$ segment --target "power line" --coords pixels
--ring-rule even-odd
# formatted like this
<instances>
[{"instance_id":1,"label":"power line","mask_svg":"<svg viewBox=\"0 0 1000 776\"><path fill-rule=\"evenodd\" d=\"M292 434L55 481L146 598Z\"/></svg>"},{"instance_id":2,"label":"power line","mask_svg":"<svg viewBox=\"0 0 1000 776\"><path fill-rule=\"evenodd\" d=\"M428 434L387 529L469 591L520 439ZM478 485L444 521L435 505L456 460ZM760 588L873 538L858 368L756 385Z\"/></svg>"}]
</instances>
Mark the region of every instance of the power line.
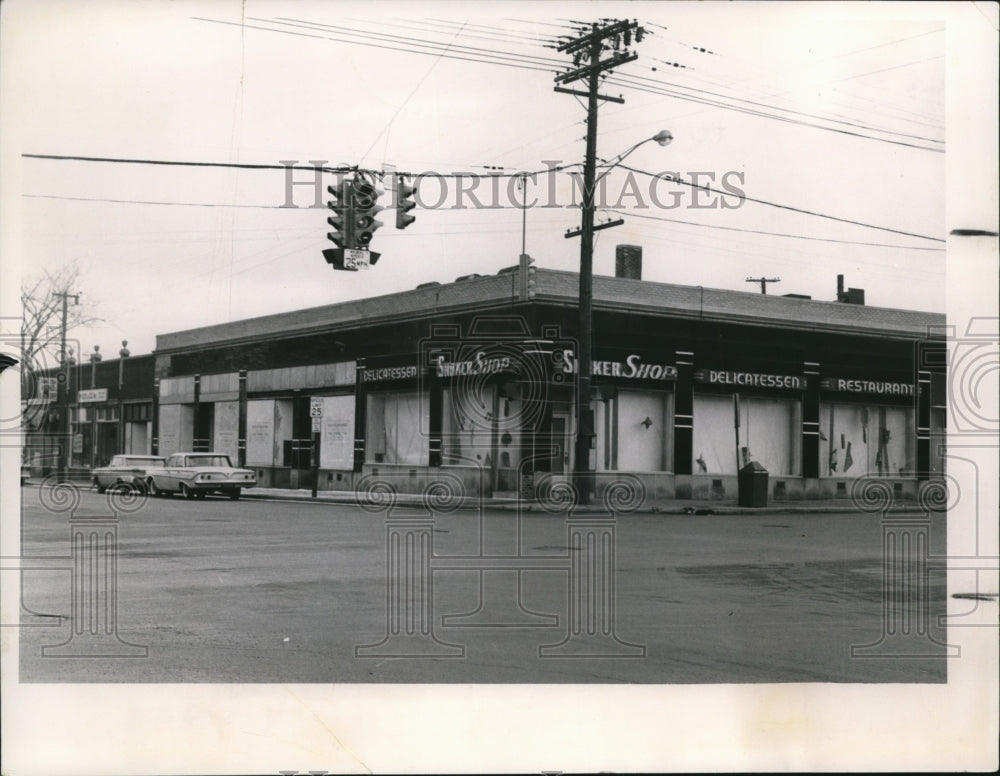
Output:
<instances>
[{"instance_id":1,"label":"power line","mask_svg":"<svg viewBox=\"0 0 1000 776\"><path fill-rule=\"evenodd\" d=\"M625 73L620 76L638 80L647 81L667 87L683 89L722 99L806 117L884 133L912 139L935 143L943 143L943 141L923 136L905 133L879 127L874 125L836 118L800 111L771 104L714 92L696 87L692 87L652 78ZM683 99L682 95L671 94L677 96Z\"/></svg>"},{"instance_id":2,"label":"power line","mask_svg":"<svg viewBox=\"0 0 1000 776\"><path fill-rule=\"evenodd\" d=\"M863 227L944 243L945 239L895 229L830 215L750 197L743 194L736 195L731 192L721 192L709 186L696 184L671 175L665 175L661 173L654 173L630 167L619 163L619 167L636 173L666 180L707 191L724 196L735 196L743 200L781 209Z\"/></svg>"},{"instance_id":3,"label":"power line","mask_svg":"<svg viewBox=\"0 0 1000 776\"><path fill-rule=\"evenodd\" d=\"M545 72L551 72L551 68L536 67L518 63L485 59L479 59L451 54L440 55L433 51L422 51L411 48L383 45L344 38L334 37L330 34L322 35L274 28L200 17L190 17L194 20L249 29L253 29L275 33L364 46L385 50L434 56L444 56L444 58L483 64L490 64L508 67ZM316 29L310 27L306 29Z\"/></svg>"},{"instance_id":4,"label":"power line","mask_svg":"<svg viewBox=\"0 0 1000 776\"><path fill-rule=\"evenodd\" d=\"M741 228L703 223L637 213L633 212L627 212L629 217L683 224L721 230L781 237L804 240L875 247L891 248L909 250L944 252L946 248L909 246L837 239L833 238L824 238L785 233L778 233L767 231ZM608 212L620 212L609 208Z\"/></svg>"},{"instance_id":5,"label":"power line","mask_svg":"<svg viewBox=\"0 0 1000 776\"><path fill-rule=\"evenodd\" d=\"M321 167L288 165L206 162L124 158L98 157L67 155L22 153L22 158L31 158L62 161L76 161L110 163L197 167L272 170L292 170L315 171L334 173L352 172L357 170L356 166Z\"/></svg>"},{"instance_id":6,"label":"power line","mask_svg":"<svg viewBox=\"0 0 1000 776\"><path fill-rule=\"evenodd\" d=\"M751 109L676 92L661 88L631 83L619 79L624 78L636 79L636 76L617 76L613 79L609 78L605 83L663 96L673 97L683 100L731 110L749 115L772 119L798 125L881 142L935 152L943 153L944 149L934 148L904 141L878 137L848 130L831 127Z\"/></svg>"},{"instance_id":7,"label":"power line","mask_svg":"<svg viewBox=\"0 0 1000 776\"><path fill-rule=\"evenodd\" d=\"M499 51L495 49L457 45L451 46L435 41L424 39L367 31L356 28L332 25L287 17L279 17L273 20L256 17L249 17L254 21L298 27L309 29L330 30L337 34L345 34L367 38L389 43L421 46L425 48L449 50L456 49L466 54L491 58L501 61L507 60L532 64L543 64L557 67L563 63L553 58Z\"/></svg>"},{"instance_id":8,"label":"power line","mask_svg":"<svg viewBox=\"0 0 1000 776\"><path fill-rule=\"evenodd\" d=\"M49 199L73 201L100 202L118 204L131 204L165 206L206 207L235 208L276 209L298 209L271 205L253 205L226 203L207 203L164 201L154 201L89 197L81 197L58 195L30 194L22 194L23 197L30 198Z\"/></svg>"}]
</instances>

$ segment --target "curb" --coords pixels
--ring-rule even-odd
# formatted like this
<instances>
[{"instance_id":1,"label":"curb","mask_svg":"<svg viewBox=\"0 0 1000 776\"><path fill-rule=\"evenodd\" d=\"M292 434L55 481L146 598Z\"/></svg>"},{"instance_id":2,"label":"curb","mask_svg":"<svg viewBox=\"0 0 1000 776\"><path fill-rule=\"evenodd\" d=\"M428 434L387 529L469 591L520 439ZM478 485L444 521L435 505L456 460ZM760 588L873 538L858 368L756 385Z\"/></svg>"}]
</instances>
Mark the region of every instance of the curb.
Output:
<instances>
[{"instance_id":1,"label":"curb","mask_svg":"<svg viewBox=\"0 0 1000 776\"><path fill-rule=\"evenodd\" d=\"M777 514L865 514L863 510L849 503L842 504L818 503L814 505L803 503L776 502L760 508L741 507L735 504L703 502L674 502L646 506L623 514L635 514L673 516L703 516ZM360 506L352 494L331 495L329 491L315 497L295 491L284 492L254 492L244 489L240 498L247 500L262 500L299 501L307 503L347 506ZM456 508L471 510L482 506L493 510L545 515L548 511L531 502L524 504L512 499L485 499L481 501L468 499ZM894 503L884 513L905 513L923 511L918 503L914 502ZM396 494L396 505L404 507L419 507L423 505L422 497L406 494ZM575 510L576 515L602 515L608 513L599 507L588 507ZM29 481L21 486L40 487L41 483Z\"/></svg>"},{"instance_id":2,"label":"curb","mask_svg":"<svg viewBox=\"0 0 1000 776\"><path fill-rule=\"evenodd\" d=\"M733 504L686 503L682 504L674 503L647 506L631 511L625 514L653 514L667 516L747 515L784 513L789 514L855 514L864 512L848 502L843 505L823 503L814 505L778 503L759 508L741 507ZM244 490L241 498L255 500L278 500L353 506L359 506L353 495L337 496L319 495L315 498L294 493L283 494L273 493L254 493ZM475 509L481 506L494 510L528 513L541 515L546 514L546 510L533 503L522 504L515 500L467 500L456 508L465 509ZM422 507L423 501L420 497L397 494L395 504L404 507ZM920 511L920 506L915 502L894 504L884 511L891 513ZM608 513L598 506L574 510L575 515L600 515Z\"/></svg>"}]
</instances>

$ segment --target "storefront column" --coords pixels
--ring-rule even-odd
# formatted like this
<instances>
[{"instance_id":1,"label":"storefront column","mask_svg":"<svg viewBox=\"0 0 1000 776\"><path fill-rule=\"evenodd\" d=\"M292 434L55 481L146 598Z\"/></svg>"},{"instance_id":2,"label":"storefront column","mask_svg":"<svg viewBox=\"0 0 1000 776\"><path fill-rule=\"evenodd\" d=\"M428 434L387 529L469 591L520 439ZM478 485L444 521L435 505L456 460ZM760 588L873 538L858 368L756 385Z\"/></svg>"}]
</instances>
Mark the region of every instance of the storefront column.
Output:
<instances>
[{"instance_id":1,"label":"storefront column","mask_svg":"<svg viewBox=\"0 0 1000 776\"><path fill-rule=\"evenodd\" d=\"M442 438L443 392L441 380L432 370L428 370L423 384L428 386L429 416L428 422L429 428L429 467L440 467L442 463Z\"/></svg>"},{"instance_id":2,"label":"storefront column","mask_svg":"<svg viewBox=\"0 0 1000 776\"><path fill-rule=\"evenodd\" d=\"M238 466L242 468L246 466L247 406L247 369L239 370L238 385L238 433L237 450Z\"/></svg>"},{"instance_id":3,"label":"storefront column","mask_svg":"<svg viewBox=\"0 0 1000 776\"><path fill-rule=\"evenodd\" d=\"M192 442L192 451L200 451L199 440L197 436L199 432L200 418L200 373L193 376L194 386L193 415Z\"/></svg>"},{"instance_id":4,"label":"storefront column","mask_svg":"<svg viewBox=\"0 0 1000 776\"><path fill-rule=\"evenodd\" d=\"M680 475L692 475L693 423L693 352L678 349L676 353L677 379L675 386L674 409L674 473Z\"/></svg>"},{"instance_id":5,"label":"storefront column","mask_svg":"<svg viewBox=\"0 0 1000 776\"><path fill-rule=\"evenodd\" d=\"M151 421L152 425L151 432L152 437L151 442L151 455L158 455L159 451L159 406L160 384L159 378L154 378L152 400L152 416Z\"/></svg>"},{"instance_id":6,"label":"storefront column","mask_svg":"<svg viewBox=\"0 0 1000 776\"><path fill-rule=\"evenodd\" d=\"M916 456L917 480L928 480L931 472L931 441L930 436L931 414L931 372L923 370L918 370L915 402L916 406Z\"/></svg>"},{"instance_id":7,"label":"storefront column","mask_svg":"<svg viewBox=\"0 0 1000 776\"><path fill-rule=\"evenodd\" d=\"M356 361L355 394L355 419L353 472L361 473L365 460L366 418L367 406L367 393L364 380L365 364L365 359L359 357Z\"/></svg>"},{"instance_id":8,"label":"storefront column","mask_svg":"<svg viewBox=\"0 0 1000 776\"><path fill-rule=\"evenodd\" d=\"M801 469L803 478L816 478L820 477L819 456L820 394L819 363L806 361L803 366L803 370L806 380L806 389L802 392Z\"/></svg>"}]
</instances>

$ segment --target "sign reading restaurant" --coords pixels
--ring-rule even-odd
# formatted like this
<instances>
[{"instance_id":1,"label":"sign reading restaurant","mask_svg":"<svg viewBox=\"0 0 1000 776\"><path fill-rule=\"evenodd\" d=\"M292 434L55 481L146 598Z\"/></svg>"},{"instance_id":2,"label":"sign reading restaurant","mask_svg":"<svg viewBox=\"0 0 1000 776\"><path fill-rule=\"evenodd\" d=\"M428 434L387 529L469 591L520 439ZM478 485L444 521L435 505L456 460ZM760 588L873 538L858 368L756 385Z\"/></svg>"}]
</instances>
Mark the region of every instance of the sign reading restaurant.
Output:
<instances>
[{"instance_id":1,"label":"sign reading restaurant","mask_svg":"<svg viewBox=\"0 0 1000 776\"><path fill-rule=\"evenodd\" d=\"M617 377L629 379L673 380L677 378L677 367L669 364L643 363L641 356L637 354L631 354L626 357L624 362L607 360L592 360L592 374L596 376ZM576 372L576 362L574 352L570 350L563 350L563 371L572 374Z\"/></svg>"},{"instance_id":2,"label":"sign reading restaurant","mask_svg":"<svg viewBox=\"0 0 1000 776\"><path fill-rule=\"evenodd\" d=\"M825 378L820 381L821 387L826 390L855 393L864 393L884 395L907 396L914 396L914 384L899 382L841 378Z\"/></svg>"},{"instance_id":3,"label":"sign reading restaurant","mask_svg":"<svg viewBox=\"0 0 1000 776\"><path fill-rule=\"evenodd\" d=\"M759 387L804 390L807 386L807 380L804 376L718 370L697 370L693 376L695 381L716 385L730 385L740 387Z\"/></svg>"}]
</instances>

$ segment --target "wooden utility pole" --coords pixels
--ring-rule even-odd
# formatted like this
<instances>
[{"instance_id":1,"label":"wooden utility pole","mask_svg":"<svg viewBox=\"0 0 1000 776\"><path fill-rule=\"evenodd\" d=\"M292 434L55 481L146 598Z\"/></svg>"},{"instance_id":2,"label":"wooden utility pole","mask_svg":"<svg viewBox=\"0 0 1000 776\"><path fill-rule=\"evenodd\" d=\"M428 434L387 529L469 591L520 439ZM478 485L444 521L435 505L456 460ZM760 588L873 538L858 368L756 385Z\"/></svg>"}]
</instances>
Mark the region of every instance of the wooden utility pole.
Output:
<instances>
[{"instance_id":1,"label":"wooden utility pole","mask_svg":"<svg viewBox=\"0 0 1000 776\"><path fill-rule=\"evenodd\" d=\"M73 297L74 305L79 304L79 294L71 294L67 292L53 292L53 296L62 298L61 344L60 355L63 374L63 402L60 426L62 441L60 448L60 465L63 478L68 478L70 455L72 441L69 415L70 397L70 365L66 347L66 342L68 307L68 299Z\"/></svg>"},{"instance_id":2,"label":"wooden utility pole","mask_svg":"<svg viewBox=\"0 0 1000 776\"><path fill-rule=\"evenodd\" d=\"M602 26L593 24L590 32L559 46L558 51L574 56L574 69L556 76L556 83L563 85L587 78L588 90L583 92L555 86L557 92L587 97L587 130L582 212L579 287L579 326L578 330L579 352L577 356L576 437L574 463L575 484L581 505L590 503L594 483L589 459L595 435L593 413L590 407L592 361L592 291L594 212L598 110L598 99L624 103L623 99L598 94L600 74L615 67L637 59L638 55L628 51L633 36L639 41L645 31L634 21L618 21ZM602 53L609 49L613 52L608 58L601 60Z\"/></svg>"},{"instance_id":3,"label":"wooden utility pole","mask_svg":"<svg viewBox=\"0 0 1000 776\"><path fill-rule=\"evenodd\" d=\"M757 278L747 277L745 282L751 282L760 283L761 289L761 294L766 295L766 284L780 282L780 278L764 278L766 277Z\"/></svg>"}]
</instances>

